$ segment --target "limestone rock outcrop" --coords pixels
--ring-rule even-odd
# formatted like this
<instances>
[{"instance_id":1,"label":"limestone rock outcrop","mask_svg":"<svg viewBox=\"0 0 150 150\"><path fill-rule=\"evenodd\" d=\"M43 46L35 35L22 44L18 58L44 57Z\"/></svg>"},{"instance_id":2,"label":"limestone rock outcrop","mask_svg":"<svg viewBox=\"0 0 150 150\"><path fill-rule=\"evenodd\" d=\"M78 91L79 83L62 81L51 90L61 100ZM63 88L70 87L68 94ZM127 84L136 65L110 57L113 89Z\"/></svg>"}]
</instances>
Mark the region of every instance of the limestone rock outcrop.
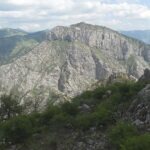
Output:
<instances>
[{"instance_id":1,"label":"limestone rock outcrop","mask_svg":"<svg viewBox=\"0 0 150 150\"><path fill-rule=\"evenodd\" d=\"M150 85L149 83L146 87L139 92L135 100L134 100L129 108L128 113L128 117L131 118L132 122L140 128L143 128L145 130L150 131Z\"/></svg>"},{"instance_id":2,"label":"limestone rock outcrop","mask_svg":"<svg viewBox=\"0 0 150 150\"><path fill-rule=\"evenodd\" d=\"M90 25L85 23L79 23L68 27L58 26L49 31L48 31L46 39L26 54L16 59L11 63L0 66L0 88L2 93L8 91L8 92L13 91L17 93L21 93L23 101L25 98L29 99L42 100L44 103L54 93L65 96L73 96L79 94L98 81L107 79L111 75L117 73L127 74L127 77L131 75L135 78L139 78L143 73L145 68L150 68L150 55L150 46L143 43L137 40L126 37L119 33L108 28L94 25Z\"/></svg>"}]
</instances>

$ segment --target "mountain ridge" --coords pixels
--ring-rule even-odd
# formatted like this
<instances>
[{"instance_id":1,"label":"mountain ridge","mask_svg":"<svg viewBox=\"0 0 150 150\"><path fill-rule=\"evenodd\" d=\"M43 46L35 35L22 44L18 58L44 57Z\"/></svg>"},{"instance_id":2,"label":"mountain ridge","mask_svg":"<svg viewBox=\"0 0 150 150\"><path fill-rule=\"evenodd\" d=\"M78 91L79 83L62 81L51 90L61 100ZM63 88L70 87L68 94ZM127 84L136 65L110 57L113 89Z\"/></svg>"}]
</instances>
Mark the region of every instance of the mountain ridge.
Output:
<instances>
[{"instance_id":1,"label":"mountain ridge","mask_svg":"<svg viewBox=\"0 0 150 150\"><path fill-rule=\"evenodd\" d=\"M68 27L58 26L49 31L46 31L44 35L42 31L42 39L39 35L39 41L34 48L29 51L12 62L11 63L0 66L0 75L1 91L10 91L15 88L16 93L22 93L18 95L23 95L27 93L24 99L24 103L27 99L36 99L37 97L42 100L41 107L46 103L52 92L62 95L73 96L77 95L88 88L93 84L100 80L104 80L108 78L113 74L122 73L133 76L138 79L143 73L145 68L149 68L150 56L150 47L142 42L127 37L113 30L102 27L91 25L84 23L80 23ZM34 38L37 35L32 34Z\"/></svg>"},{"instance_id":2,"label":"mountain ridge","mask_svg":"<svg viewBox=\"0 0 150 150\"><path fill-rule=\"evenodd\" d=\"M147 44L150 44L150 30L131 30L129 31L121 31L121 33L130 37L135 38L144 42Z\"/></svg>"}]
</instances>

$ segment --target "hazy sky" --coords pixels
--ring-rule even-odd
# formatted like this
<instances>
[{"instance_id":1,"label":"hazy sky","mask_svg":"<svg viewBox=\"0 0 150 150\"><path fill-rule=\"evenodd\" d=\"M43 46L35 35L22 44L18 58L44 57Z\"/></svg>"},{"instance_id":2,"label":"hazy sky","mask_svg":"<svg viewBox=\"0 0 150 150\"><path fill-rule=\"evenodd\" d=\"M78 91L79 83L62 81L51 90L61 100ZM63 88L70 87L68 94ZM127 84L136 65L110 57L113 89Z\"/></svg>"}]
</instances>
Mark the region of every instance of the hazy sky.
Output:
<instances>
[{"instance_id":1,"label":"hazy sky","mask_svg":"<svg viewBox=\"0 0 150 150\"><path fill-rule=\"evenodd\" d=\"M79 22L84 22L101 25L109 27L118 30L148 29L150 29L150 0L0 0L0 28L7 28L5 27L14 28L19 28L23 29L27 31L33 31L45 29L49 29L57 25L68 25Z\"/></svg>"}]
</instances>

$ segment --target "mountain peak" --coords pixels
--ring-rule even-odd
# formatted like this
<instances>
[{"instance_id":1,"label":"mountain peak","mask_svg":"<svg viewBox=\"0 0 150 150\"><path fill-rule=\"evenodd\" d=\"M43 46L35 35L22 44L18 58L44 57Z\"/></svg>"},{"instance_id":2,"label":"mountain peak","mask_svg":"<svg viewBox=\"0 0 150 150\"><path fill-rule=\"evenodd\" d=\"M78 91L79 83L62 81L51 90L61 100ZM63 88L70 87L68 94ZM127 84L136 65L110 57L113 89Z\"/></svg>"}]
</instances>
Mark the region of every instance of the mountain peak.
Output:
<instances>
[{"instance_id":1,"label":"mountain peak","mask_svg":"<svg viewBox=\"0 0 150 150\"><path fill-rule=\"evenodd\" d=\"M80 23L73 24L69 27L73 27L86 28L94 28L94 30L97 26L98 28L98 26L84 22L78 22ZM100 25L99 27L101 27Z\"/></svg>"},{"instance_id":2,"label":"mountain peak","mask_svg":"<svg viewBox=\"0 0 150 150\"><path fill-rule=\"evenodd\" d=\"M92 25L85 22L80 22L78 23L70 25L73 26L85 26L90 25L90 26Z\"/></svg>"}]
</instances>

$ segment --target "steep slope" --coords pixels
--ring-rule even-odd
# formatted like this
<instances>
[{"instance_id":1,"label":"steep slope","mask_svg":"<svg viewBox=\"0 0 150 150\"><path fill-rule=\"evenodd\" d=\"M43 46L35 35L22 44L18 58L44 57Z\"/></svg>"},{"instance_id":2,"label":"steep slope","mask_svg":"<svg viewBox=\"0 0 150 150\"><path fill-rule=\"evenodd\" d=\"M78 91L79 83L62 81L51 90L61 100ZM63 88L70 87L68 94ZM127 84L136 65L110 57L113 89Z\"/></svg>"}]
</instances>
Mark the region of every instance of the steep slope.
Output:
<instances>
[{"instance_id":1,"label":"steep slope","mask_svg":"<svg viewBox=\"0 0 150 150\"><path fill-rule=\"evenodd\" d=\"M140 77L143 72L142 70L143 66L145 67L149 67L150 56L149 52L150 48L150 46L147 45L139 41L122 35L117 32L114 31L105 27L95 26L89 24L81 23L83 22L76 24L68 28L66 27L57 27L52 30L49 36L49 40L66 40L71 42L72 41L79 41L93 49L97 49L101 54L102 57L100 58L100 55L98 55L100 59L104 59L106 56L107 58L103 62L110 61L108 64L111 65L115 64L115 61L124 67L126 67L127 73L136 77ZM97 52L94 52L94 56L95 54ZM110 62L113 61L113 63Z\"/></svg>"},{"instance_id":2,"label":"steep slope","mask_svg":"<svg viewBox=\"0 0 150 150\"><path fill-rule=\"evenodd\" d=\"M2 33L2 37L0 39L0 63L3 64L9 63L15 59L27 53L28 52L40 43L45 40L46 40L46 36L47 32L46 30L44 31L37 32L33 33L26 33L16 30L12 29L6 30L7 29L0 31L0 37Z\"/></svg>"},{"instance_id":3,"label":"steep slope","mask_svg":"<svg viewBox=\"0 0 150 150\"><path fill-rule=\"evenodd\" d=\"M86 91L74 98L73 98L71 102L67 102L60 105L47 105L46 109L39 113L34 110L33 112L22 115L23 112L18 111L19 106L13 103L14 99L11 95L1 97L2 102L1 109L7 111L1 111L0 116L1 121L0 124L0 150L34 150L40 150L124 150L149 150L150 144L150 86L149 81L145 82L146 77L150 78L147 70L140 80L141 81L135 82L127 81L125 82L109 84L103 87L98 87L94 90ZM15 108L8 117L7 113L11 108ZM16 98L14 102L18 102Z\"/></svg>"},{"instance_id":4,"label":"steep slope","mask_svg":"<svg viewBox=\"0 0 150 150\"><path fill-rule=\"evenodd\" d=\"M0 67L0 75L1 91L10 91L11 89L15 90L20 93L26 97L35 97L44 101L51 95L51 92L65 94L68 96L73 96L80 93L99 80L103 80L108 78L112 74L121 73L134 76L134 77L139 78L143 72L144 68L149 68L150 56L150 47L142 42L127 37L122 35L117 32L112 30L105 27L91 25L83 23L79 23L68 27L58 26L51 30L46 32L46 39L42 38L39 45L34 48L25 55L19 58L12 63L4 65Z\"/></svg>"},{"instance_id":5,"label":"steep slope","mask_svg":"<svg viewBox=\"0 0 150 150\"><path fill-rule=\"evenodd\" d=\"M22 30L18 29L4 28L6 29L0 29L0 38L7 37L9 37L17 35L25 35L28 33Z\"/></svg>"},{"instance_id":6,"label":"steep slope","mask_svg":"<svg viewBox=\"0 0 150 150\"><path fill-rule=\"evenodd\" d=\"M150 44L150 30L137 30L133 31L121 31L121 33L126 35L140 40L148 44Z\"/></svg>"}]
</instances>

